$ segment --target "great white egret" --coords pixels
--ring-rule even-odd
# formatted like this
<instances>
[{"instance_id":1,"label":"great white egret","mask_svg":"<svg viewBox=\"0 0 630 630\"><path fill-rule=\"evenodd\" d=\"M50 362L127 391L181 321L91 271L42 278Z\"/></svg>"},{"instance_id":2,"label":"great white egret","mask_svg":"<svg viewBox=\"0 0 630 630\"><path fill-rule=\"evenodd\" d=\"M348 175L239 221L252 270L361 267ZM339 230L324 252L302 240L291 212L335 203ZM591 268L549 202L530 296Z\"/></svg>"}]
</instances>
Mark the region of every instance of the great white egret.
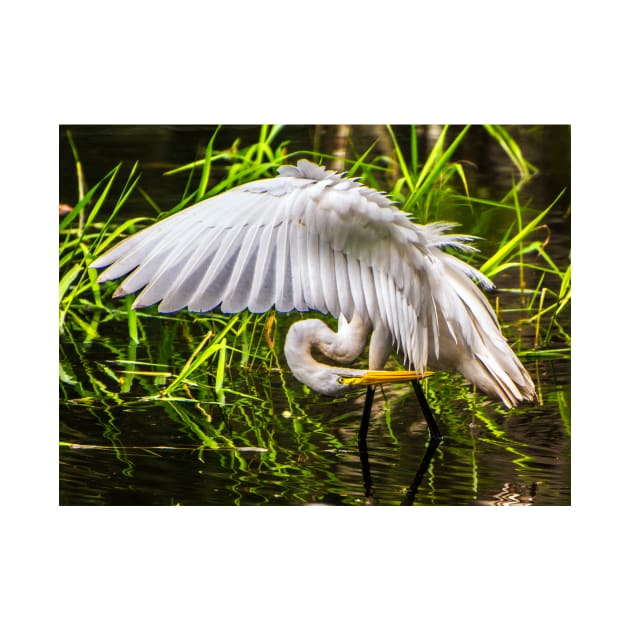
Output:
<instances>
[{"instance_id":1,"label":"great white egret","mask_svg":"<svg viewBox=\"0 0 630 630\"><path fill-rule=\"evenodd\" d=\"M316 310L339 319L336 334L320 319L301 320L289 327L284 348L287 363L296 378L318 392L333 396L354 385L367 384L369 405L377 383L411 379L434 437L439 433L416 381L431 369L457 370L480 389L501 399L507 408L536 397L532 380L503 337L495 313L475 282L488 289L493 284L470 265L442 250L447 247L470 252L472 237L449 233L450 223L415 224L382 193L303 159L294 166L280 166L278 177L248 183L198 203L125 239L92 263L91 267L104 268L98 281L110 281L130 273L114 293L114 298L142 290L132 305L136 309L159 303L159 312L174 312L186 307L193 312L207 312L219 306L223 312L264 312L274 307L279 312ZM313 356L313 349L335 362L350 364L364 349L371 331L367 371L324 364ZM394 349L402 356L409 370L383 371L385 362Z\"/></svg>"}]
</instances>

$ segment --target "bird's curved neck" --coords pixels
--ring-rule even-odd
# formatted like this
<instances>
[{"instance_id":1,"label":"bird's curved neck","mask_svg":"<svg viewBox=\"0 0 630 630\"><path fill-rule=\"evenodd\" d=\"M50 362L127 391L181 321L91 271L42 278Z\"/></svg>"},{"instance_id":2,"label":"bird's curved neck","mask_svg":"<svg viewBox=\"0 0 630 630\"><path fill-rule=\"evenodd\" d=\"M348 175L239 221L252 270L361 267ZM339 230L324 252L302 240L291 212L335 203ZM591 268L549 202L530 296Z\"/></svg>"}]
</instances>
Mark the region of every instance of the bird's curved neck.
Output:
<instances>
[{"instance_id":1,"label":"bird's curved neck","mask_svg":"<svg viewBox=\"0 0 630 630\"><path fill-rule=\"evenodd\" d=\"M284 350L288 365L296 378L318 392L329 395L335 395L348 388L339 382L339 376L346 376L365 372L348 368L340 368L323 363L314 358L312 352L316 349L331 360L342 363L349 363L357 358L366 345L369 328L356 315L349 324L341 314L339 321L339 329L336 334L323 321L316 319L303 320L292 325L287 333Z\"/></svg>"}]
</instances>

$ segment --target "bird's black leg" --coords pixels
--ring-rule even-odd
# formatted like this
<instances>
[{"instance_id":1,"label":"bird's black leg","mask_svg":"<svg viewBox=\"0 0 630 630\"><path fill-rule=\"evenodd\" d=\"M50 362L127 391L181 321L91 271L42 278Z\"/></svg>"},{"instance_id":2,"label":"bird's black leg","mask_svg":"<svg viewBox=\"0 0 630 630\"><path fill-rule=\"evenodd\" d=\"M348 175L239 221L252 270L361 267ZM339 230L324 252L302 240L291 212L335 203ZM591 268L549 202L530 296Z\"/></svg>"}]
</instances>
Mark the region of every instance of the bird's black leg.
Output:
<instances>
[{"instance_id":1,"label":"bird's black leg","mask_svg":"<svg viewBox=\"0 0 630 630\"><path fill-rule=\"evenodd\" d=\"M440 439L431 437L419 468L412 483L405 493L405 498L402 502L402 505L412 505L423 477L427 470L440 443Z\"/></svg>"},{"instance_id":2,"label":"bird's black leg","mask_svg":"<svg viewBox=\"0 0 630 630\"><path fill-rule=\"evenodd\" d=\"M372 489L372 482L368 452L366 448L359 447L359 456L362 470L362 474L364 483L366 500L367 499L369 504L373 504L375 500Z\"/></svg>"},{"instance_id":3,"label":"bird's black leg","mask_svg":"<svg viewBox=\"0 0 630 630\"><path fill-rule=\"evenodd\" d=\"M431 438L431 440L441 440L443 437L434 418L430 407L421 387L417 381L412 381L412 385L417 398L428 426Z\"/></svg>"},{"instance_id":4,"label":"bird's black leg","mask_svg":"<svg viewBox=\"0 0 630 630\"><path fill-rule=\"evenodd\" d=\"M374 500L372 492L372 483L367 446L367 435L372 406L375 390L375 386L368 386L365 399L363 414L359 431L358 444L366 497L371 504Z\"/></svg>"},{"instance_id":5,"label":"bird's black leg","mask_svg":"<svg viewBox=\"0 0 630 630\"><path fill-rule=\"evenodd\" d=\"M375 387L370 385L367 388L364 407L363 414L359 431L358 444L361 451L367 451L367 435L373 400L375 392Z\"/></svg>"}]
</instances>

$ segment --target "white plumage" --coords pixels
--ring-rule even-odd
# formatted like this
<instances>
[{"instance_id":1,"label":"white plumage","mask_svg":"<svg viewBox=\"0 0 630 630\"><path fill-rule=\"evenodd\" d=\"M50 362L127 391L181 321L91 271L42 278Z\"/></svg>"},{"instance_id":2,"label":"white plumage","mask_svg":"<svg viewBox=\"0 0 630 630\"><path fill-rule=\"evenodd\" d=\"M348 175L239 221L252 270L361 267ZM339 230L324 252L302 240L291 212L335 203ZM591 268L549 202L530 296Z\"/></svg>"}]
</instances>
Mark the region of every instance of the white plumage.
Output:
<instances>
[{"instance_id":1,"label":"white plumage","mask_svg":"<svg viewBox=\"0 0 630 630\"><path fill-rule=\"evenodd\" d=\"M131 236L94 261L93 268L109 267L98 278L102 283L129 274L113 295L121 296L142 290L133 304L136 309L159 303L159 312L172 312L185 308L198 313L220 307L225 312L264 312L275 307L279 312L316 310L339 318L339 330L325 343L326 332L317 324L317 331L298 328L288 334L284 352L295 375L315 389L332 395L345 387L338 378L353 371L317 363L310 354L314 346L333 359L352 361L363 349L371 330L369 370L380 370L393 349L397 350L410 368L423 373L427 368L457 370L483 390L498 396L508 408L523 400L535 400L535 389L530 377L503 338L492 308L472 279L489 289L491 282L467 264L442 250L448 246L466 251L472 237L449 234L450 223L415 224L383 194L303 159L296 166L280 166L279 177L248 183L201 202ZM314 377L316 371L329 374L327 383L322 375Z\"/></svg>"}]
</instances>

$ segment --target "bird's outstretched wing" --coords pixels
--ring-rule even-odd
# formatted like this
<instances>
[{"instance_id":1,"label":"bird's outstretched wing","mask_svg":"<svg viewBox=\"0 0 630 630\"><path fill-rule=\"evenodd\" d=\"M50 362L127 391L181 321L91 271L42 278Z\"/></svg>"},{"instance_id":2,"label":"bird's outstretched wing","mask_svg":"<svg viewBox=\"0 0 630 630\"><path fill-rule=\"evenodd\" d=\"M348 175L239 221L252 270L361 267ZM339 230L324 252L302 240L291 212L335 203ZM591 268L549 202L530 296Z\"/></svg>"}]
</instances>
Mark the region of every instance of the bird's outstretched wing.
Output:
<instances>
[{"instance_id":1,"label":"bird's outstretched wing","mask_svg":"<svg viewBox=\"0 0 630 630\"><path fill-rule=\"evenodd\" d=\"M98 281L108 281L129 274L115 292L116 297L140 291L133 308L145 307L159 302L160 312L171 312L186 308L199 313L219 307L225 312L263 312L273 307L282 312L314 310L351 319L355 311L375 326L380 322L388 328L396 347L417 370L425 370L429 356L439 360L441 347L461 346L479 336L479 327L490 327L492 335L505 344L489 304L470 277L492 286L489 281L465 263L441 250L448 245L467 250L469 237L447 234L450 224L417 225L393 205L385 195L303 159L295 166L282 166L276 178L245 184L199 203L133 235L94 261L92 267L105 268Z\"/></svg>"}]
</instances>

